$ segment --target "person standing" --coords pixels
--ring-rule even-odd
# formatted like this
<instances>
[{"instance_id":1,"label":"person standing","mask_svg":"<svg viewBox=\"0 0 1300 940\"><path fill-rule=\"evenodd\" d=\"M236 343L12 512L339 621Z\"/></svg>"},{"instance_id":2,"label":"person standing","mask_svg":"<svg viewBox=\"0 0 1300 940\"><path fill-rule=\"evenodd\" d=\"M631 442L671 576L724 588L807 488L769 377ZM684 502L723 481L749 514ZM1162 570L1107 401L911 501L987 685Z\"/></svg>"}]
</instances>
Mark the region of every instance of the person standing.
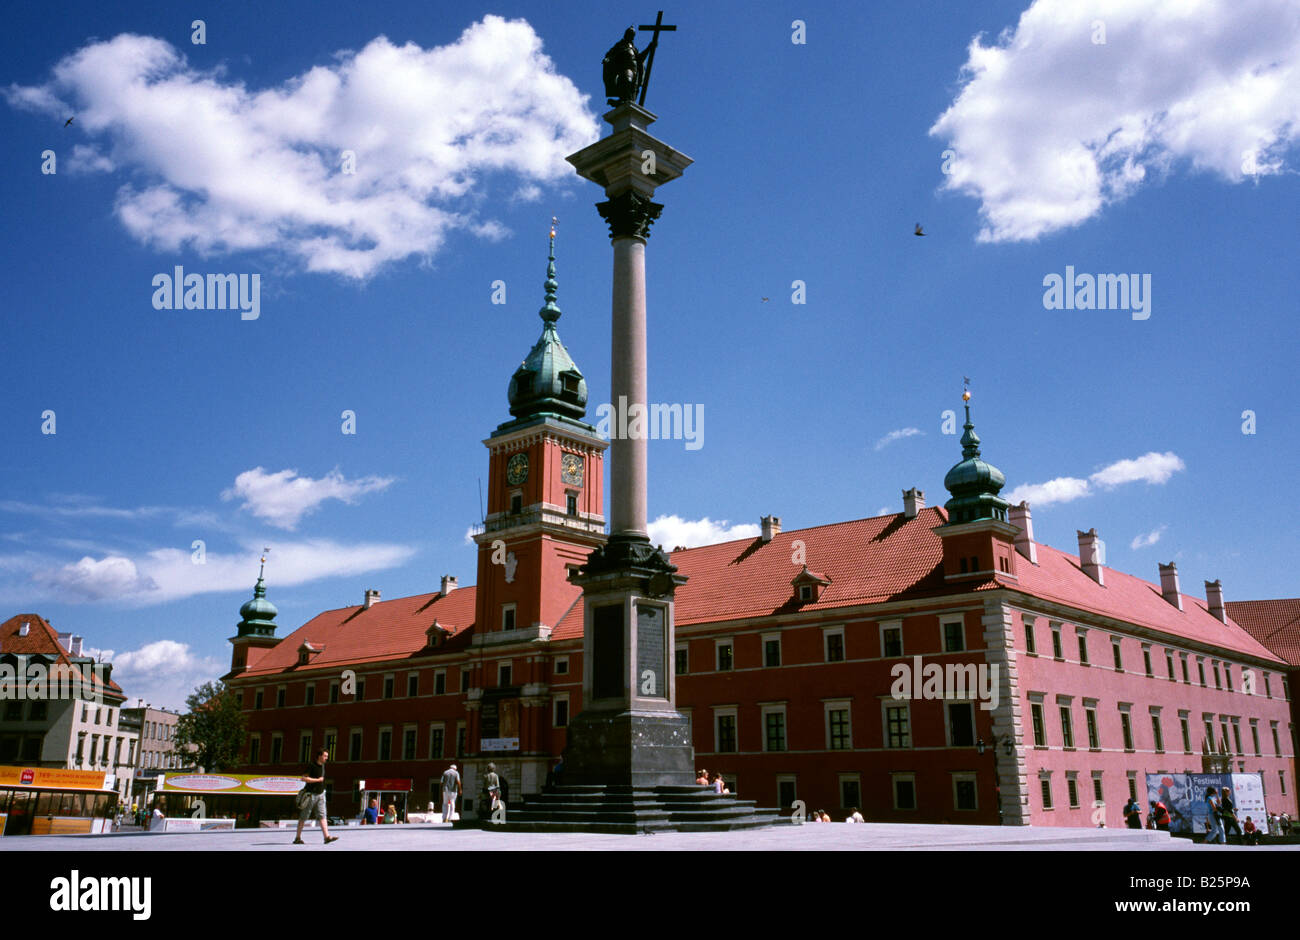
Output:
<instances>
[{"instance_id":1,"label":"person standing","mask_svg":"<svg viewBox=\"0 0 1300 940\"><path fill-rule=\"evenodd\" d=\"M378 798L371 798L369 804L363 812L362 817L362 825L377 825L379 817Z\"/></svg>"},{"instance_id":2,"label":"person standing","mask_svg":"<svg viewBox=\"0 0 1300 940\"><path fill-rule=\"evenodd\" d=\"M1155 830L1169 832L1171 819L1169 812L1163 802L1159 801L1152 801L1150 805L1151 807L1149 819L1153 821Z\"/></svg>"},{"instance_id":3,"label":"person standing","mask_svg":"<svg viewBox=\"0 0 1300 940\"><path fill-rule=\"evenodd\" d=\"M490 810L495 810L500 796L500 781L494 763L487 764L487 773L485 777L485 784L488 794Z\"/></svg>"},{"instance_id":4,"label":"person standing","mask_svg":"<svg viewBox=\"0 0 1300 940\"><path fill-rule=\"evenodd\" d=\"M1132 829L1141 829L1142 825L1140 811L1140 807L1135 798L1131 796L1129 800L1124 806L1123 811L1126 827Z\"/></svg>"},{"instance_id":5,"label":"person standing","mask_svg":"<svg viewBox=\"0 0 1300 940\"><path fill-rule=\"evenodd\" d=\"M384 823L389 825L396 824L398 821L397 810L395 804L390 803L384 817Z\"/></svg>"},{"instance_id":6,"label":"person standing","mask_svg":"<svg viewBox=\"0 0 1300 940\"><path fill-rule=\"evenodd\" d=\"M441 780L442 790L442 821L446 823L451 822L455 812L456 800L461 788L461 782L457 767L453 762L444 773Z\"/></svg>"},{"instance_id":7,"label":"person standing","mask_svg":"<svg viewBox=\"0 0 1300 940\"><path fill-rule=\"evenodd\" d=\"M298 795L298 803L299 819L295 838L292 844L303 844L302 833L306 821L310 818L318 818L325 845L337 841L339 837L331 837L328 832L326 812L325 781L325 765L329 755L325 748L321 748L316 752L314 761L306 765L302 779L306 784Z\"/></svg>"},{"instance_id":8,"label":"person standing","mask_svg":"<svg viewBox=\"0 0 1300 940\"><path fill-rule=\"evenodd\" d=\"M1206 790L1205 800L1208 814L1206 844L1212 844L1216 842L1220 844L1226 844L1226 836L1223 829L1221 818L1221 807L1216 789L1211 787Z\"/></svg>"},{"instance_id":9,"label":"person standing","mask_svg":"<svg viewBox=\"0 0 1300 940\"><path fill-rule=\"evenodd\" d=\"M1225 840L1229 831L1234 831L1239 836L1243 835L1231 795L1228 787L1222 787L1220 803L1221 807L1221 817L1225 834Z\"/></svg>"},{"instance_id":10,"label":"person standing","mask_svg":"<svg viewBox=\"0 0 1300 940\"><path fill-rule=\"evenodd\" d=\"M166 818L161 808L161 804L156 801L151 815L149 828L150 830L161 829L162 822Z\"/></svg>"}]
</instances>

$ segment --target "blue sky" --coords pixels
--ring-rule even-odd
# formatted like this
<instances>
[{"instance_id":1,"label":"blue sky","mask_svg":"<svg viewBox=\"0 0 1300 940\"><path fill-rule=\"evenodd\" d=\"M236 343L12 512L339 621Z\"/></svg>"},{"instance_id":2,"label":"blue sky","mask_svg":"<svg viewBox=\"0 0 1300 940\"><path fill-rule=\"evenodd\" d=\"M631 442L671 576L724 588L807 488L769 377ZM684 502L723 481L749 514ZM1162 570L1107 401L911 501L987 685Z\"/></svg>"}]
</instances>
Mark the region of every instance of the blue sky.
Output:
<instances>
[{"instance_id":1,"label":"blue sky","mask_svg":"<svg viewBox=\"0 0 1300 940\"><path fill-rule=\"evenodd\" d=\"M621 3L461 5L226 4L183 14L161 2L116 12L96 4L11 5L0 80L5 373L0 421L0 614L35 611L113 655L128 694L171 705L226 668L238 607L249 595L263 544L283 635L322 609L356 604L372 586L389 598L435 590L443 572L472 583L484 436L505 419L508 378L538 335L548 219L558 216L559 333L588 379L593 405L607 398L610 244L592 204L603 196L562 161L604 127L599 60L628 24L652 21L655 10ZM1203 3L1194 18L1150 1L717 5L664 13L680 30L662 39L647 100L658 136L696 161L657 197L667 206L648 243L650 399L704 407L703 447L652 441L650 515L664 544L749 535L767 512L791 529L899 510L901 489L918 485L935 505L960 447L940 426L969 375L985 456L1007 474L1006 495L1030 499L1038 540L1075 552L1075 529L1098 528L1113 566L1157 581L1156 562L1177 560L1185 592L1221 577L1228 600L1295 595L1295 390L1300 14L1286 2ZM154 309L155 274L185 272L260 275L260 312ZM1148 317L1123 309L1046 309L1044 278L1075 273L1150 275ZM357 153L356 173L340 173L341 150ZM356 435L341 434L342 411L356 412ZM204 17L206 44L192 43L193 18ZM491 303L495 280L506 282L506 304ZM205 542L205 564L192 564L193 541Z\"/></svg>"}]
</instances>

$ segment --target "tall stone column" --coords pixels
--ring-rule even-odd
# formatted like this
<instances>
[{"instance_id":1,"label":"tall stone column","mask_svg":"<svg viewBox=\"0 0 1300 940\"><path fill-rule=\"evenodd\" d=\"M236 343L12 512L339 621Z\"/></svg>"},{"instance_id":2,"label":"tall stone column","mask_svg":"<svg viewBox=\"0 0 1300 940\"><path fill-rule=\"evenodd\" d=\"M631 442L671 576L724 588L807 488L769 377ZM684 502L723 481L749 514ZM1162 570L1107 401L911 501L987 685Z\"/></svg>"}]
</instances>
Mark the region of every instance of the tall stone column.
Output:
<instances>
[{"instance_id":1,"label":"tall stone column","mask_svg":"<svg viewBox=\"0 0 1300 940\"><path fill-rule=\"evenodd\" d=\"M651 546L646 529L648 469L647 453L646 246L650 228L664 207L651 199L657 187L679 177L692 160L646 132L655 115L628 100L604 115L612 134L567 158L581 176L603 187L607 198L596 207L609 226L613 252L611 381L610 396L616 415L611 427L611 535L571 580L584 588L584 709L570 723L565 759L566 784L642 787L691 785L695 772L688 720L675 709L673 596L684 581L661 548Z\"/></svg>"}]
</instances>

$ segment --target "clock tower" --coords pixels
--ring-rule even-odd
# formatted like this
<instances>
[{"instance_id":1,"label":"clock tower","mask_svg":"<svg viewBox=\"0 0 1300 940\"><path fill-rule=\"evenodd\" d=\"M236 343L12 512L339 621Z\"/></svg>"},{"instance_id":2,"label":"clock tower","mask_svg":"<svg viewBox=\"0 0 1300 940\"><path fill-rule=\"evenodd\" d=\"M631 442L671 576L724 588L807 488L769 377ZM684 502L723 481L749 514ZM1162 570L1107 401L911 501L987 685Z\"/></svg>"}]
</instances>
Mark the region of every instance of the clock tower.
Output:
<instances>
[{"instance_id":1,"label":"clock tower","mask_svg":"<svg viewBox=\"0 0 1300 940\"><path fill-rule=\"evenodd\" d=\"M568 582L568 573L584 563L592 550L605 543L603 505L603 453L609 444L584 420L588 394L586 381L558 336L557 285L552 225L545 288L545 302L538 314L543 322L542 334L511 378L508 392L511 420L499 426L484 443L490 453L487 489L487 512L482 532L474 537L478 547L476 633L484 643L545 639L583 592Z\"/></svg>"}]
</instances>

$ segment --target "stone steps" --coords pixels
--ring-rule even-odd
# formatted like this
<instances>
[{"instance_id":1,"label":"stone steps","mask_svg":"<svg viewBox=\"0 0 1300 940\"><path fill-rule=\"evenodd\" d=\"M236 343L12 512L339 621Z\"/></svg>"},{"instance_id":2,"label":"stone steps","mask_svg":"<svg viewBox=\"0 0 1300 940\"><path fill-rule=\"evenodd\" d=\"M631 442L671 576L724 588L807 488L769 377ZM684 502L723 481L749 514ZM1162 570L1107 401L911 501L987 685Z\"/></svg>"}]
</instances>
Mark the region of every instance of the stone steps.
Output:
<instances>
[{"instance_id":1,"label":"stone steps","mask_svg":"<svg viewBox=\"0 0 1300 940\"><path fill-rule=\"evenodd\" d=\"M565 832L630 833L664 831L705 832L763 828L780 822L777 811L757 808L755 802L715 793L701 786L668 786L645 789L626 786L606 787L585 785L554 787L507 809L507 818L503 823L479 822L485 830L507 832Z\"/></svg>"}]
</instances>

